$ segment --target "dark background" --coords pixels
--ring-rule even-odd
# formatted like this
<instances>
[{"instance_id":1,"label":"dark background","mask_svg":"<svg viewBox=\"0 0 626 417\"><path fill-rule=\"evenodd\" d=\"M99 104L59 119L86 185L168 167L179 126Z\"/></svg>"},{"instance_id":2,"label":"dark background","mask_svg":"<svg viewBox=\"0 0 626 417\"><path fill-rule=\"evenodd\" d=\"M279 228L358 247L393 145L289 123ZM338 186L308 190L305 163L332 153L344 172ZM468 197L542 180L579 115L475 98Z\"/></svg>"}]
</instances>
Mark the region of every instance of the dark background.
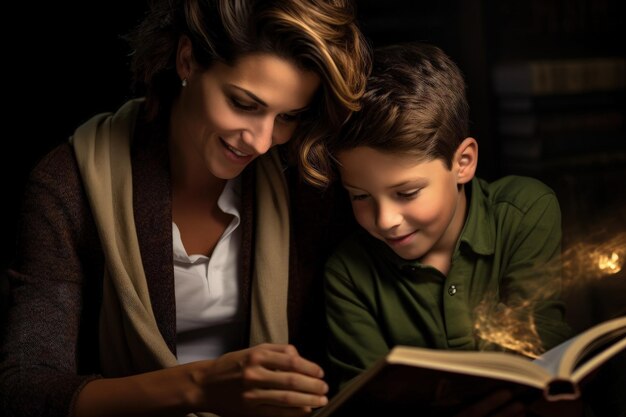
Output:
<instances>
[{"instance_id":1,"label":"dark background","mask_svg":"<svg viewBox=\"0 0 626 417\"><path fill-rule=\"evenodd\" d=\"M44 153L68 138L75 127L96 113L114 110L131 96L128 66L129 61L127 44L120 38L140 20L147 4L143 1L109 1L100 5L87 1L67 1L29 5L14 5L4 11L5 19L16 19L22 29L9 40L5 40L5 64L4 91L9 94L4 106L5 137L2 143L2 186L6 196L2 229L2 267L8 265L12 257L21 195L27 174ZM375 46L396 42L418 40L436 43L452 56L466 75L471 110L472 134L480 143L479 176L489 180L511 173L528 174L524 170L508 167L502 157L502 138L497 129L499 119L498 98L492 87L492 69L500 62L514 60L624 56L624 6L622 0L358 0L357 4L362 28ZM567 251L580 243L596 245L611 241L626 252L626 242L619 240L620 233L625 233L626 215L626 140L623 136L616 148L591 152L593 137L589 138L590 150L563 164L546 170L541 161L530 172L554 188L561 203L564 220L564 246ZM602 305L591 311L580 309L575 314L582 327L606 314L612 314L617 295L625 288L624 270L610 284L592 284L591 290L575 296L584 303L597 286L609 286L610 291L601 290ZM622 112L620 135L624 132L624 89L613 92L618 99L614 109ZM569 255L578 260L581 255L574 250Z\"/></svg>"},{"instance_id":2,"label":"dark background","mask_svg":"<svg viewBox=\"0 0 626 417\"><path fill-rule=\"evenodd\" d=\"M5 19L16 19L23 22L20 33L15 34L12 41L5 40L5 78L3 89L10 94L3 107L5 131L1 149L2 161L2 189L5 195L2 225L2 267L12 258L22 190L29 172L45 153L68 138L77 126L96 113L112 111L131 96L128 66L128 46L119 36L134 26L144 12L145 1L118 1L104 2L105 8L88 1L68 1L64 2L43 2L35 6L30 4L12 5L10 10L4 14Z\"/></svg>"}]
</instances>

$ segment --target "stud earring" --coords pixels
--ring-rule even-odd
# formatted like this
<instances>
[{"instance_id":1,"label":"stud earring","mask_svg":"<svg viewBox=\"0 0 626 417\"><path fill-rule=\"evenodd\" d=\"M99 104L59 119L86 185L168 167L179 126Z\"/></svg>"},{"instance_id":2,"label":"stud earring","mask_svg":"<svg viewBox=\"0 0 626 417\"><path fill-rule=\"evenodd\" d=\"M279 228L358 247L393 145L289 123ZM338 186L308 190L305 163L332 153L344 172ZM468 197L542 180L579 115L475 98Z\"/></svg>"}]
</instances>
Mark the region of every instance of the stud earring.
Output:
<instances>
[{"instance_id":1,"label":"stud earring","mask_svg":"<svg viewBox=\"0 0 626 417\"><path fill-rule=\"evenodd\" d=\"M181 83L182 87L186 87L188 83L186 76L182 81Z\"/></svg>"}]
</instances>

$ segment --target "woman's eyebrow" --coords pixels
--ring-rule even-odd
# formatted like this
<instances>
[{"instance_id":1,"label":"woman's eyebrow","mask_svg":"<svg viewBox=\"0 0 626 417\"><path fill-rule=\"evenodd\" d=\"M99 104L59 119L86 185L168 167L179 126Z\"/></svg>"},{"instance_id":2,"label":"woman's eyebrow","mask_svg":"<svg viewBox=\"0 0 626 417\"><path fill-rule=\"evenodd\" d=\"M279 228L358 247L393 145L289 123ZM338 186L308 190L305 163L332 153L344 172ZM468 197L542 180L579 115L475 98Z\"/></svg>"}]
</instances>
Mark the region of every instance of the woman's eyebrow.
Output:
<instances>
[{"instance_id":1,"label":"woman's eyebrow","mask_svg":"<svg viewBox=\"0 0 626 417\"><path fill-rule=\"evenodd\" d=\"M248 90L233 84L228 84L228 86L237 90L245 94L254 101L263 106L264 107L269 107L267 103L263 100L250 91ZM301 108L291 110L290 113L297 113L302 112L307 110L311 107L310 106L306 106Z\"/></svg>"},{"instance_id":2,"label":"woman's eyebrow","mask_svg":"<svg viewBox=\"0 0 626 417\"><path fill-rule=\"evenodd\" d=\"M268 107L268 104L260 98L253 93L248 90L238 86L232 84L228 84L230 87L238 90L250 97L253 100L259 104L265 107Z\"/></svg>"}]
</instances>

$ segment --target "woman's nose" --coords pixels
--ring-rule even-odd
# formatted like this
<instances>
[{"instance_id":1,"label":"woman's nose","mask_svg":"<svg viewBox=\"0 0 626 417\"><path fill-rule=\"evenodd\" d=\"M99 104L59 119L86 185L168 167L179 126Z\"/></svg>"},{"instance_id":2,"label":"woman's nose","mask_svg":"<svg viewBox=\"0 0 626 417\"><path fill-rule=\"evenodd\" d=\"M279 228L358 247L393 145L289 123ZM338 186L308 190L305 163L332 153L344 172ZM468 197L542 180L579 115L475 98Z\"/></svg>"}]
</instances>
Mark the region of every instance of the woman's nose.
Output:
<instances>
[{"instance_id":1,"label":"woman's nose","mask_svg":"<svg viewBox=\"0 0 626 417\"><path fill-rule=\"evenodd\" d=\"M248 135L243 134L244 142L253 149L255 153L259 155L267 152L271 147L273 142L274 126L274 118L269 116L258 119L249 131Z\"/></svg>"}]
</instances>

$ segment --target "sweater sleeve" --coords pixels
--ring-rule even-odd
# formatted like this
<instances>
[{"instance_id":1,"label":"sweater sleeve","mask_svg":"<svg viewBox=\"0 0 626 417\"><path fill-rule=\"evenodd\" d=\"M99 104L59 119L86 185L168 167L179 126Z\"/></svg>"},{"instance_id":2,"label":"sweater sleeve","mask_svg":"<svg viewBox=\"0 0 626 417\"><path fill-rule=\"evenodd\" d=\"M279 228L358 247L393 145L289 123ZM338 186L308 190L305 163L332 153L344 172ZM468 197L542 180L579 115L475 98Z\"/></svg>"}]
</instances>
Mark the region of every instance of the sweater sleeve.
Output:
<instances>
[{"instance_id":1,"label":"sweater sleeve","mask_svg":"<svg viewBox=\"0 0 626 417\"><path fill-rule=\"evenodd\" d=\"M98 252L99 244L83 193L70 147L65 143L45 157L33 171L26 186L17 238L17 249L13 264L8 273L10 288L10 303L6 326L0 346L0 406L10 416L57 416L70 415L77 392L90 380L97 377L97 324L102 270Z\"/></svg>"}]
</instances>

